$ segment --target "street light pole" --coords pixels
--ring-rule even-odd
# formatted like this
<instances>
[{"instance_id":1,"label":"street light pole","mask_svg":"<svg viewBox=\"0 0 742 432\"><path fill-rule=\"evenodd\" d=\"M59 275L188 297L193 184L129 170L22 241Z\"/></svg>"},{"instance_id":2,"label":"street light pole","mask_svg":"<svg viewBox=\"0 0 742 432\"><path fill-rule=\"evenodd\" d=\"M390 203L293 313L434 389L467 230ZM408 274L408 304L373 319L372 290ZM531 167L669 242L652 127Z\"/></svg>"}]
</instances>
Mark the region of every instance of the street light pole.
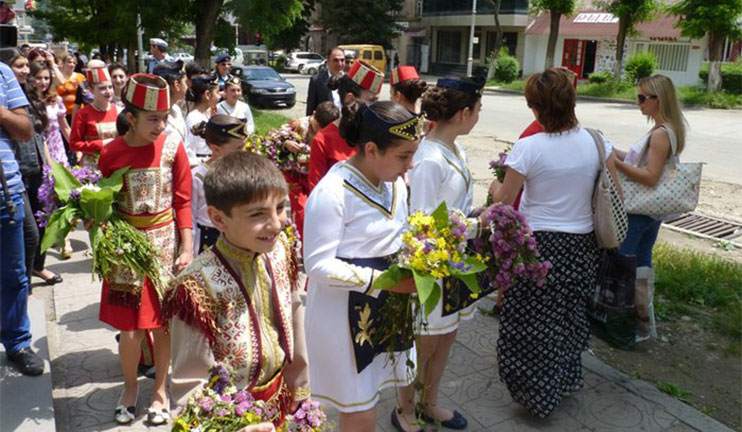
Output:
<instances>
[{"instance_id":1,"label":"street light pole","mask_svg":"<svg viewBox=\"0 0 742 432\"><path fill-rule=\"evenodd\" d=\"M469 47L468 51L467 72L467 76L472 76L473 68L473 49L475 30L475 22L476 16L477 0L472 0L472 13L470 30Z\"/></svg>"}]
</instances>

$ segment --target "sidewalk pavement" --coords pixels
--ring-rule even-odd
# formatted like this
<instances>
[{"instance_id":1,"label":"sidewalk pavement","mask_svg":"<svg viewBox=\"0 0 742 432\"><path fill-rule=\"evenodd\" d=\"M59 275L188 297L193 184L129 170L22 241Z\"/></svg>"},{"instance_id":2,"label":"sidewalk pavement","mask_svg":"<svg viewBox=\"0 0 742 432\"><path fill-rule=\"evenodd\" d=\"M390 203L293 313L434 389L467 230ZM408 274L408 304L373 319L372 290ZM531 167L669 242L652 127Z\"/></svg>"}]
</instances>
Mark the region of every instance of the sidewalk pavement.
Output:
<instances>
[{"instance_id":1,"label":"sidewalk pavement","mask_svg":"<svg viewBox=\"0 0 742 432\"><path fill-rule=\"evenodd\" d=\"M531 416L510 398L507 390L498 377L496 358L498 320L478 313L477 318L462 325L442 382L440 402L443 406L456 409L469 419L468 431L524 432L528 431L601 432L711 432L731 430L715 420L659 391L652 385L619 372L587 353L583 356L585 371L585 389L564 400L559 408L546 420L539 420ZM98 320L98 308L100 297L100 283L90 281L91 260L86 256L87 234L78 230L71 236L75 253L70 261L59 261L56 252L51 252L47 260L49 270L62 274L65 282L52 288L37 287L35 297L47 298L47 324L53 381L54 408L57 430L65 432L170 430L166 427L148 427L142 419L150 398L152 381L142 377L137 411L138 419L132 426L120 427L113 420L113 411L123 388L114 330ZM378 431L394 431L388 419L396 399L394 389L383 392L379 410ZM17 432L36 431L33 427L18 427ZM337 421L336 413L328 409L328 414ZM492 307L484 299L482 307Z\"/></svg>"}]
</instances>

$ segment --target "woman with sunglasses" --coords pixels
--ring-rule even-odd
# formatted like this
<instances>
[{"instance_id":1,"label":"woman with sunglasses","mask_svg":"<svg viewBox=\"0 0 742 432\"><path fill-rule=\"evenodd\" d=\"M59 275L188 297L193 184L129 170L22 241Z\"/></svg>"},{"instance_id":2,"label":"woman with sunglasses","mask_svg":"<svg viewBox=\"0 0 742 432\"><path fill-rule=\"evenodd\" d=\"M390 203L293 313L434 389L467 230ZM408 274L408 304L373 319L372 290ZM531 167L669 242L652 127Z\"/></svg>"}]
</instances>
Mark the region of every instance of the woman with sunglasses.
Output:
<instances>
[{"instance_id":1,"label":"woman with sunglasses","mask_svg":"<svg viewBox=\"0 0 742 432\"><path fill-rule=\"evenodd\" d=\"M653 121L653 127L626 152L616 150L617 159L616 167L631 180L647 186L654 186L659 180L670 157L674 157L678 163L678 157L684 148L687 122L682 113L673 83L669 78L663 75L654 75L641 81L637 87L637 104L642 114ZM619 250L623 255L636 255L637 265L635 299L637 318L637 342L656 336L654 313L652 302L654 287L654 275L652 267L652 250L662 222L647 215L629 214L628 219L629 224L627 236Z\"/></svg>"}]
</instances>

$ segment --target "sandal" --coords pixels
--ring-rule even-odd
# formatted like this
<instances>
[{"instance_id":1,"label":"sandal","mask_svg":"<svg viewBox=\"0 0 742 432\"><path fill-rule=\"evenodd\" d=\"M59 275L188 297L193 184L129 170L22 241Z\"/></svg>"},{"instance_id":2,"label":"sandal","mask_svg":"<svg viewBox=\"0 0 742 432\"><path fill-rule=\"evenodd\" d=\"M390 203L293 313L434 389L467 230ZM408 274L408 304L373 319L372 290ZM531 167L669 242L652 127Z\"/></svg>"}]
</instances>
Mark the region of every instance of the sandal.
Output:
<instances>
[{"instance_id":1,"label":"sandal","mask_svg":"<svg viewBox=\"0 0 742 432\"><path fill-rule=\"evenodd\" d=\"M119 424L123 425L131 423L135 419L136 407L136 399L134 404L130 406L126 406L120 403L122 402L120 398L118 405L115 409L115 421ZM138 394L137 397L138 400Z\"/></svg>"},{"instance_id":2,"label":"sandal","mask_svg":"<svg viewBox=\"0 0 742 432\"><path fill-rule=\"evenodd\" d=\"M41 275L41 272L34 271L34 275L42 279L46 285L51 285L49 286L55 285L59 283L62 283L63 281L62 277L60 275L54 274L52 277L46 278Z\"/></svg>"},{"instance_id":3,"label":"sandal","mask_svg":"<svg viewBox=\"0 0 742 432\"><path fill-rule=\"evenodd\" d=\"M159 409L151 407L147 408L147 416L148 422L152 425L157 426L165 424L171 419L169 411L164 407Z\"/></svg>"}]
</instances>

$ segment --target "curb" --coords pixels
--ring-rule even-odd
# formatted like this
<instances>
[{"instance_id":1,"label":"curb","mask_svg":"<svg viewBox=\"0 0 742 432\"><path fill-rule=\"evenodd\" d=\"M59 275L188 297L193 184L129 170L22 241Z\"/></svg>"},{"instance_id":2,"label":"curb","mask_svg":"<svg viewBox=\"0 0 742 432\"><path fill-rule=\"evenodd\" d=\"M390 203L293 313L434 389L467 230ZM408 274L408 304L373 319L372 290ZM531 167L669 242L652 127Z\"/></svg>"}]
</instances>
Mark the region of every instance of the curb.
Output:
<instances>
[{"instance_id":1,"label":"curb","mask_svg":"<svg viewBox=\"0 0 742 432\"><path fill-rule=\"evenodd\" d=\"M582 357L584 368L599 375L607 380L623 387L627 390L646 400L661 406L686 425L698 430L708 432L734 432L733 430L715 419L702 413L693 407L663 393L650 383L643 380L634 378L616 369L602 361L588 351Z\"/></svg>"},{"instance_id":2,"label":"curb","mask_svg":"<svg viewBox=\"0 0 742 432\"><path fill-rule=\"evenodd\" d=\"M577 99L586 101L601 102L617 103L630 105L634 105L634 101L630 101L622 99L608 98L604 98L591 96L577 95ZM496 87L485 87L485 92L493 94L499 94L497 93L508 94L512 94L523 95L524 93L520 91L516 90L501 89Z\"/></svg>"}]
</instances>

